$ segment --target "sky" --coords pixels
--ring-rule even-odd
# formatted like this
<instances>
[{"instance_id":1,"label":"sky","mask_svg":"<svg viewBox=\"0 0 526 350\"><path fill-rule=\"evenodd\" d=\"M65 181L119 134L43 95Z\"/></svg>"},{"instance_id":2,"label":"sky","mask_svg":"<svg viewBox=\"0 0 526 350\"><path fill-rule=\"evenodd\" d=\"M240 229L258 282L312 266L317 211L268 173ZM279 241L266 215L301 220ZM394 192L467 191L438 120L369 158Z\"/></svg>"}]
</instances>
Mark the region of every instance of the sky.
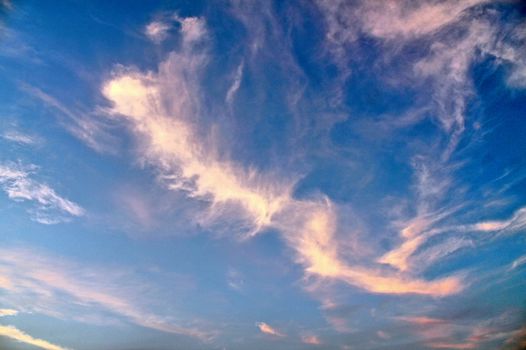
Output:
<instances>
[{"instance_id":1,"label":"sky","mask_svg":"<svg viewBox=\"0 0 526 350\"><path fill-rule=\"evenodd\" d=\"M117 1L0 1L0 350L150 350L333 349L344 350L403 349L488 349L517 350L526 348L526 6L523 2L510 0L315 0L303 1L239 0Z\"/></svg>"}]
</instances>

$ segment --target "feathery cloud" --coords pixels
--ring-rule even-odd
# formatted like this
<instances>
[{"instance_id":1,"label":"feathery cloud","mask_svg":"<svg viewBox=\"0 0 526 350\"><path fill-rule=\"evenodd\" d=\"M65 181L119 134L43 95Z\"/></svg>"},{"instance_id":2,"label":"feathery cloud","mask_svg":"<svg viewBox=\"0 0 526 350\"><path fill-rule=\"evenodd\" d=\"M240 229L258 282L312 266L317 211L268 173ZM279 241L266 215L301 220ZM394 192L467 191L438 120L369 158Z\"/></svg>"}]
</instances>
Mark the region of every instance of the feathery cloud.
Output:
<instances>
[{"instance_id":1,"label":"feathery cloud","mask_svg":"<svg viewBox=\"0 0 526 350\"><path fill-rule=\"evenodd\" d=\"M4 139L9 141L12 142L24 145L33 145L38 144L40 140L37 138L33 136L25 134L21 132L14 130L8 130L2 135Z\"/></svg>"},{"instance_id":2,"label":"feathery cloud","mask_svg":"<svg viewBox=\"0 0 526 350\"><path fill-rule=\"evenodd\" d=\"M92 149L100 153L115 153L116 147L116 139L110 131L111 125L108 120L97 117L96 113L87 113L80 109L71 108L53 96L36 87L25 84L20 84L20 89L32 97L38 100L48 107L58 112L57 118L64 128L71 134Z\"/></svg>"},{"instance_id":3,"label":"feathery cloud","mask_svg":"<svg viewBox=\"0 0 526 350\"><path fill-rule=\"evenodd\" d=\"M279 210L286 198L289 190L284 186L277 186L271 182L264 182L254 170L245 170L227 160L221 159L215 150L218 146L201 141L193 125L194 120L199 117L199 78L207 60L207 54L194 46L206 35L205 26L202 19L196 18L181 19L184 46L180 52L172 52L160 66L157 73L152 72L144 73L123 69L103 86L102 92L112 104L109 113L124 117L129 123L140 144L140 151L145 160L158 167L162 177L170 188L188 191L190 197L204 198L211 202L209 215L206 219L213 219L229 211L233 207L240 206L246 215L245 224L250 226L248 235L253 235L269 224L274 213Z\"/></svg>"},{"instance_id":4,"label":"feathery cloud","mask_svg":"<svg viewBox=\"0 0 526 350\"><path fill-rule=\"evenodd\" d=\"M122 67L102 86L102 93L111 103L108 113L121 117L127 122L139 145L139 156L157 168L161 177L171 189L187 191L188 196L207 200L210 204L208 214L202 223L234 221L244 232L244 237L251 237L267 227L276 227L282 231L284 239L297 254L297 259L305 268L307 274L327 278L339 279L349 284L372 292L402 294L411 293L440 296L455 293L462 289L459 277L450 277L430 282L407 275L393 275L386 271L369 267L350 267L340 256L336 234L336 215L329 201L296 200L291 197L292 182L275 179L269 174L261 174L251 168L247 169L219 155L216 138L211 140L199 133L194 122L200 118L201 108L200 80L208 60L206 49L196 44L207 33L202 19L193 18L182 21L188 24L188 30L182 25L183 47L178 51L172 51L160 65L157 72L142 72Z\"/></svg>"},{"instance_id":5,"label":"feathery cloud","mask_svg":"<svg viewBox=\"0 0 526 350\"><path fill-rule=\"evenodd\" d=\"M244 68L244 62L242 61L238 66L235 72L235 75L233 79L232 83L228 90L226 95L225 100L229 105L232 104L234 98L237 92L238 91L242 81Z\"/></svg>"},{"instance_id":6,"label":"feathery cloud","mask_svg":"<svg viewBox=\"0 0 526 350\"><path fill-rule=\"evenodd\" d=\"M79 217L85 214L84 209L77 204L60 196L50 187L31 178L35 170L35 166L24 167L17 164L0 164L0 186L10 199L17 201L30 201L35 204L36 209L32 214L34 220L40 223L47 224L53 224L68 220L69 216Z\"/></svg>"}]
</instances>

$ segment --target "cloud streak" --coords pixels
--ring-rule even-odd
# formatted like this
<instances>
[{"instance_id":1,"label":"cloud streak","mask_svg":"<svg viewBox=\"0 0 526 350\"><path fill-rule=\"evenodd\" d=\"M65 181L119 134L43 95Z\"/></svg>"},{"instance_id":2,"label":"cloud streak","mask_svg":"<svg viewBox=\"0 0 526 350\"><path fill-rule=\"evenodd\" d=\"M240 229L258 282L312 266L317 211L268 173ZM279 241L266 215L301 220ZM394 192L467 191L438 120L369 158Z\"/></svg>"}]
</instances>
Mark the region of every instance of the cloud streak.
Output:
<instances>
[{"instance_id":1,"label":"cloud streak","mask_svg":"<svg viewBox=\"0 0 526 350\"><path fill-rule=\"evenodd\" d=\"M70 314L71 307L75 305L84 306L88 309L77 310L83 314L88 312L95 313L104 311L123 317L132 323L140 326L168 333L185 335L203 340L210 339L213 333L204 331L190 326L180 326L173 322L169 318L160 316L147 310L141 303L140 297L128 289L109 282L108 275L115 279L122 277L122 272L115 271L86 268L72 262L31 250L12 248L2 248L0 262L0 276L10 282L0 288L4 289L4 300L25 310L46 314L54 317L75 319L75 315ZM128 276L126 280L134 282L133 290L137 290L145 284L134 276ZM30 297L33 303L27 303Z\"/></svg>"},{"instance_id":2,"label":"cloud streak","mask_svg":"<svg viewBox=\"0 0 526 350\"><path fill-rule=\"evenodd\" d=\"M66 348L62 347L41 339L35 338L20 330L13 326L6 326L0 325L0 336L7 337L17 341L43 349L48 350L69 350Z\"/></svg>"},{"instance_id":3,"label":"cloud streak","mask_svg":"<svg viewBox=\"0 0 526 350\"><path fill-rule=\"evenodd\" d=\"M35 166L24 167L18 164L0 164L0 186L10 199L17 201L29 201L34 203L36 208L32 213L33 219L38 222L44 224L54 224L68 220L68 217L79 217L85 215L85 210L77 204L60 196L50 187L46 184L38 182L32 178L36 168Z\"/></svg>"}]
</instances>

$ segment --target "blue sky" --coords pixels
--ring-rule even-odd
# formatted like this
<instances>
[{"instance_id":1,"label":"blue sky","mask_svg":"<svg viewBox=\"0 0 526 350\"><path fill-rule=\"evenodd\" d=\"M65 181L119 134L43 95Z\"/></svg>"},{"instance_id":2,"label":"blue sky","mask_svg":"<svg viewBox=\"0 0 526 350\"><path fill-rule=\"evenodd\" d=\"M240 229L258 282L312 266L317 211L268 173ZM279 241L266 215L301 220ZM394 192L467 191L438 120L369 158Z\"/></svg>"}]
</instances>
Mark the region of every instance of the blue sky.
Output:
<instances>
[{"instance_id":1,"label":"blue sky","mask_svg":"<svg viewBox=\"0 0 526 350\"><path fill-rule=\"evenodd\" d=\"M0 12L0 348L62 350L269 349L522 349L525 345L526 291L526 9L520 1L352 1L332 0L300 1L2 1Z\"/></svg>"}]
</instances>

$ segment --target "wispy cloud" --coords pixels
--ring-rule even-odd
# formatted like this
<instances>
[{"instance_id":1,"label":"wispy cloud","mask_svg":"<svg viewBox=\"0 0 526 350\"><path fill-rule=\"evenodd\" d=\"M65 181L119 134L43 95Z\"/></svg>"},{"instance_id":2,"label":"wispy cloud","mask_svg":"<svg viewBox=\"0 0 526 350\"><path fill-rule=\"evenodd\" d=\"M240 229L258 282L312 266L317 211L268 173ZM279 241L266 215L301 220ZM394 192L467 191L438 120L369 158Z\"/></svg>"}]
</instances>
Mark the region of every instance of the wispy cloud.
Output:
<instances>
[{"instance_id":1,"label":"wispy cloud","mask_svg":"<svg viewBox=\"0 0 526 350\"><path fill-rule=\"evenodd\" d=\"M250 237L266 227L275 227L280 229L286 242L297 252L297 260L305 267L307 275L338 279L350 284L376 293L446 295L458 292L463 288L459 277L450 277L434 281L426 281L407 275L394 275L378 267L362 266L350 267L346 261L340 257L339 243L335 238L338 229L336 213L328 200L292 200L290 193L293 182L275 178L270 174L261 174L252 169L247 169L221 156L217 151L221 145L216 138L198 137L194 123L201 111L200 78L208 60L207 49L197 45L206 33L202 19L182 20L189 27L182 26L183 47L178 51L171 52L166 60L160 64L158 72L142 72L120 67L111 79L104 84L102 92L111 103L108 113L124 117L138 141L140 156L159 170L161 179L172 189L186 191L190 197L204 198L210 202L209 211L204 223L222 220L222 224L229 225L229 221L236 223L237 228L245 230L244 237ZM239 208L245 214L240 215Z\"/></svg>"},{"instance_id":2,"label":"wispy cloud","mask_svg":"<svg viewBox=\"0 0 526 350\"><path fill-rule=\"evenodd\" d=\"M209 214L203 221L213 220L239 206L245 213L248 220L241 219L245 225L250 225L249 235L254 234L269 224L272 216L281 206L289 190L284 186L278 186L270 182L263 182L256 171L243 169L229 161L221 158L217 153L215 144L208 144L198 138L193 121L198 116L200 108L199 78L208 59L206 52L196 47L200 40L205 40L206 30L202 19L194 18L181 19L182 26L181 33L184 43L180 52L172 52L160 66L157 73L152 72L144 73L122 68L111 80L106 82L103 88L103 93L112 103L109 113L124 116L140 141L141 153L145 160L157 166L161 172L161 176L170 188L187 190L190 196L209 199L211 203ZM169 105L163 101L170 101Z\"/></svg>"},{"instance_id":3,"label":"wispy cloud","mask_svg":"<svg viewBox=\"0 0 526 350\"><path fill-rule=\"evenodd\" d=\"M8 338L43 349L48 350L67 350L67 348L62 347L41 339L35 338L25 333L13 326L6 326L0 325L0 336L8 337Z\"/></svg>"},{"instance_id":4,"label":"wispy cloud","mask_svg":"<svg viewBox=\"0 0 526 350\"><path fill-rule=\"evenodd\" d=\"M9 141L12 142L24 145L34 145L39 143L40 139L34 136L28 135L16 130L8 130L2 135L4 139Z\"/></svg>"},{"instance_id":5,"label":"wispy cloud","mask_svg":"<svg viewBox=\"0 0 526 350\"><path fill-rule=\"evenodd\" d=\"M82 321L90 319L82 317L77 318L78 315L95 315L105 311L122 317L137 325L169 333L185 335L204 340L209 339L213 333L204 331L190 325L181 326L172 321L169 317L158 315L148 310L143 298L142 300L136 292L145 284L135 276L127 275L126 280L134 283L131 289L122 284L118 285L109 281L116 280L122 277L123 271L107 269L88 268L64 259L47 255L38 251L18 248L2 248L0 256L0 276L6 278L11 283L1 287L5 290L1 299L24 310L46 314L51 316Z\"/></svg>"},{"instance_id":6,"label":"wispy cloud","mask_svg":"<svg viewBox=\"0 0 526 350\"><path fill-rule=\"evenodd\" d=\"M526 264L526 255L524 255L520 257L513 261L510 267L510 270L513 270L525 264Z\"/></svg>"},{"instance_id":7,"label":"wispy cloud","mask_svg":"<svg viewBox=\"0 0 526 350\"><path fill-rule=\"evenodd\" d=\"M408 323L412 326L413 330L424 342L425 346L438 349L479 349L496 340L508 339L519 332L517 329L516 316L513 312L505 312L494 317L486 318L480 321L472 322L460 322L457 320L452 320L422 316L409 316L397 317L397 320Z\"/></svg>"},{"instance_id":8,"label":"wispy cloud","mask_svg":"<svg viewBox=\"0 0 526 350\"><path fill-rule=\"evenodd\" d=\"M0 309L0 317L9 316L13 316L18 314L18 311L13 309Z\"/></svg>"},{"instance_id":9,"label":"wispy cloud","mask_svg":"<svg viewBox=\"0 0 526 350\"><path fill-rule=\"evenodd\" d=\"M233 79L232 83L228 90L226 95L225 100L228 104L232 104L235 95L239 89L242 81L244 68L244 62L242 61L238 66L235 72L235 75Z\"/></svg>"},{"instance_id":10,"label":"wispy cloud","mask_svg":"<svg viewBox=\"0 0 526 350\"><path fill-rule=\"evenodd\" d=\"M36 168L34 165L24 167L23 165L13 163L0 165L0 186L10 199L17 201L30 201L34 203L36 209L32 211L33 220L45 224L55 224L67 220L71 216L79 217L85 214L85 210L77 204L60 196L50 187L33 179Z\"/></svg>"},{"instance_id":11,"label":"wispy cloud","mask_svg":"<svg viewBox=\"0 0 526 350\"><path fill-rule=\"evenodd\" d=\"M111 124L109 119L104 120L96 113L87 113L79 109L75 109L68 106L55 97L36 87L25 84L20 84L20 88L29 95L43 103L46 106L58 112L57 118L63 127L75 137L94 150L103 153L115 153L117 148L116 143L116 139L111 132Z\"/></svg>"},{"instance_id":12,"label":"wispy cloud","mask_svg":"<svg viewBox=\"0 0 526 350\"><path fill-rule=\"evenodd\" d=\"M286 335L284 334L272 327L268 324L264 322L257 322L256 325L262 333L277 337L283 337Z\"/></svg>"},{"instance_id":13,"label":"wispy cloud","mask_svg":"<svg viewBox=\"0 0 526 350\"><path fill-rule=\"evenodd\" d=\"M415 3L408 1L388 1L386 4L380 1L362 1L363 7L359 10L364 15L362 18L362 27L369 33L377 37L385 39L389 39L412 38L430 34L437 31L454 22L459 20L463 12L472 7L487 2L487 0L465 0L461 1L448 1L438 2L426 1Z\"/></svg>"},{"instance_id":14,"label":"wispy cloud","mask_svg":"<svg viewBox=\"0 0 526 350\"><path fill-rule=\"evenodd\" d=\"M517 210L512 216L512 217L506 220L499 220L483 221L473 224L465 226L465 229L469 230L487 232L501 231L506 232L516 232L520 230L526 226L526 207L522 207Z\"/></svg>"},{"instance_id":15,"label":"wispy cloud","mask_svg":"<svg viewBox=\"0 0 526 350\"><path fill-rule=\"evenodd\" d=\"M146 26L145 30L145 34L154 42L159 43L166 39L168 36L168 32L171 27L170 23L160 20L156 20L151 22Z\"/></svg>"}]
</instances>

